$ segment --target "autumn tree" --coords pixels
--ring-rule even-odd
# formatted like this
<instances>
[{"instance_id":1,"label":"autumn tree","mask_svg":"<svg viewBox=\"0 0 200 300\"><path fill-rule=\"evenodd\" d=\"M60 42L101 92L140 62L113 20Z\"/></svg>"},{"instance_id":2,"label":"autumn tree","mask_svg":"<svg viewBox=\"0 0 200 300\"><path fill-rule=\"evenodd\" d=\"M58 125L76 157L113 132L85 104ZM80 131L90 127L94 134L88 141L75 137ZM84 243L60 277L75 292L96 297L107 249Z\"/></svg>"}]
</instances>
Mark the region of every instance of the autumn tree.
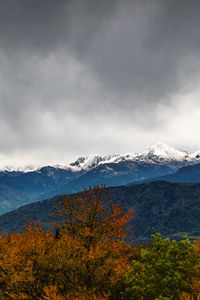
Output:
<instances>
[{"instance_id":1,"label":"autumn tree","mask_svg":"<svg viewBox=\"0 0 200 300\"><path fill-rule=\"evenodd\" d=\"M132 210L124 213L118 203L112 203L110 197L108 197L105 187L97 187L72 196L62 196L56 203L55 213L58 221L54 224L57 230L57 235L50 231L46 231L39 225L29 224L25 230L20 233L4 234L0 235L0 299L3 300L33 300L66 300L70 299L79 300L104 300L108 299L110 288L118 282L130 267L129 260L130 247L125 241L129 222L132 217Z\"/></svg>"},{"instance_id":2,"label":"autumn tree","mask_svg":"<svg viewBox=\"0 0 200 300\"><path fill-rule=\"evenodd\" d=\"M195 295L196 299L194 300L200 300L200 237L198 237L198 238L194 240L194 247L195 253L197 260L197 265L196 263L195 267L197 273L198 271L199 277L195 278L194 279L192 283L192 294Z\"/></svg>"},{"instance_id":3,"label":"autumn tree","mask_svg":"<svg viewBox=\"0 0 200 300\"><path fill-rule=\"evenodd\" d=\"M48 271L43 268L47 260L49 251L52 249L54 242L54 237L51 232L47 232L40 226L36 226L29 224L23 233L15 233L0 236L0 245L1 243L0 252L0 283L1 287L0 292L0 299L38 299L45 285L47 278Z\"/></svg>"},{"instance_id":4,"label":"autumn tree","mask_svg":"<svg viewBox=\"0 0 200 300\"><path fill-rule=\"evenodd\" d=\"M128 210L125 214L118 203L113 203L107 193L106 189L102 186L88 189L81 193L76 194L72 196L62 196L60 200L55 203L55 215L61 222L54 224L57 229L56 237L65 243L67 259L73 266L74 272L71 273L73 283L76 283L76 288L87 293L107 294L110 288L124 273L129 267L128 252L129 254L129 247L125 242L129 222L133 216L132 210Z\"/></svg>"}]
</instances>

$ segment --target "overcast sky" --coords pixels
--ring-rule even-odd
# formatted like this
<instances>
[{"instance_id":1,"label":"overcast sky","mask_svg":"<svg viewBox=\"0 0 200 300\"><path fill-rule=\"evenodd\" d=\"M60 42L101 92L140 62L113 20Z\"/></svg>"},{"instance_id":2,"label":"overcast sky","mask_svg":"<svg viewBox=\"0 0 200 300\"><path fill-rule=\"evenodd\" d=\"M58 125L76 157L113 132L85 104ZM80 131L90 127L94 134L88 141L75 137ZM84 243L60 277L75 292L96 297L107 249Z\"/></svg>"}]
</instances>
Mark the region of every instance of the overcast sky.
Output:
<instances>
[{"instance_id":1,"label":"overcast sky","mask_svg":"<svg viewBox=\"0 0 200 300\"><path fill-rule=\"evenodd\" d=\"M190 150L200 149L199 127L200 129L200 1L194 0L82 0L0 0L0 165L48 164L63 163L74 160L80 155L121 153L138 151L157 142L163 142L173 146Z\"/></svg>"}]
</instances>

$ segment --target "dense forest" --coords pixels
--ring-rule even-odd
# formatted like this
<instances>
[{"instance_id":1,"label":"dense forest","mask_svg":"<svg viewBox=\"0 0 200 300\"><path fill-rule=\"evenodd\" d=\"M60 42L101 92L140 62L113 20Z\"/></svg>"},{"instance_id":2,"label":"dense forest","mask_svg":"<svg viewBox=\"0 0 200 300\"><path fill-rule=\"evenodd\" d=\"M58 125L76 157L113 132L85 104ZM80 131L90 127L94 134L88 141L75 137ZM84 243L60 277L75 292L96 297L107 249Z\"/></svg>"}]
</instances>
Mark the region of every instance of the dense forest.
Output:
<instances>
[{"instance_id":1,"label":"dense forest","mask_svg":"<svg viewBox=\"0 0 200 300\"><path fill-rule=\"evenodd\" d=\"M134 299L153 300L182 299L180 300L200 299L200 239L191 241L186 237L180 240L172 240L168 238L164 238L158 233L153 235L151 243L145 244L132 243L135 228L133 227L134 211L130 209L125 212L123 207L118 203L112 201L105 187L96 187L71 196L62 196L54 205L54 220L51 224L53 230L45 231L40 224L29 223L22 233L1 233L0 238L0 300L18 299L37 300L66 300L70 299L83 300L125 300Z\"/></svg>"}]
</instances>

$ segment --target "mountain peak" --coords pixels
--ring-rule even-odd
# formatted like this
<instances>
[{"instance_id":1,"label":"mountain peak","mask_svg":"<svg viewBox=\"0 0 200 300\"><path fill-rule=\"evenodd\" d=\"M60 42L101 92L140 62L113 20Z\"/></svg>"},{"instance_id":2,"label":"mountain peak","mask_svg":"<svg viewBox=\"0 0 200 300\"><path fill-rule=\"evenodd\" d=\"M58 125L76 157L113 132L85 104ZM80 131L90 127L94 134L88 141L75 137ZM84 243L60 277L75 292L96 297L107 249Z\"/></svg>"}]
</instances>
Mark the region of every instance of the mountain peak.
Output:
<instances>
[{"instance_id":1,"label":"mountain peak","mask_svg":"<svg viewBox=\"0 0 200 300\"><path fill-rule=\"evenodd\" d=\"M120 155L115 155L115 154L113 155L107 155L103 156L95 155L91 155L84 157L79 157L75 162L71 163L70 164L70 168L71 166L74 170L77 169L88 170L93 168L99 165L99 164L103 164L111 162L112 162Z\"/></svg>"},{"instance_id":2,"label":"mountain peak","mask_svg":"<svg viewBox=\"0 0 200 300\"><path fill-rule=\"evenodd\" d=\"M8 165L0 167L0 171L3 172L1 171L14 172L19 172L26 173L35 171L39 168L38 167L31 165L22 166L16 167L11 165Z\"/></svg>"},{"instance_id":3,"label":"mountain peak","mask_svg":"<svg viewBox=\"0 0 200 300\"><path fill-rule=\"evenodd\" d=\"M147 158L155 157L155 156L160 158L162 159L173 160L177 160L177 161L181 160L181 161L185 159L188 155L188 153L184 151L178 150L174 148L163 143L160 143L160 142L156 144L148 147L143 153L143 155Z\"/></svg>"}]
</instances>

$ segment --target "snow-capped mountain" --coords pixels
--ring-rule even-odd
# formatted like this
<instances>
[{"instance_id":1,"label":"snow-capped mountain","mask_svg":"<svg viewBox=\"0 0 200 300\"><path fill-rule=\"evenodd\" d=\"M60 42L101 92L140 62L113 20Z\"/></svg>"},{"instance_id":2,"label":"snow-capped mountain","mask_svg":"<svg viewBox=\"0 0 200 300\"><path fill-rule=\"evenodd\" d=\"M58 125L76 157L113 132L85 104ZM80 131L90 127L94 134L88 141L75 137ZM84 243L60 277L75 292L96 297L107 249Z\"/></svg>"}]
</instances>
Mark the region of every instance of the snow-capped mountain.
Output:
<instances>
[{"instance_id":1,"label":"snow-capped mountain","mask_svg":"<svg viewBox=\"0 0 200 300\"><path fill-rule=\"evenodd\" d=\"M116 163L120 163L125 161L140 162L157 163L170 162L168 163L176 162L186 164L191 164L200 162L200 150L192 153L185 151L178 150L174 148L163 143L157 143L157 144L147 147L147 149L142 152L132 152L124 154L116 154L100 156L101 155L91 155L84 157L79 157L76 161L63 165L59 164L52 166L53 168L60 169L70 170L76 172L81 171L88 171L102 164ZM37 171L39 172L41 168L44 168L44 166L40 167L36 167L32 165L21 167L16 167L10 166L0 167L0 172L22 172L24 173Z\"/></svg>"},{"instance_id":2,"label":"snow-capped mountain","mask_svg":"<svg viewBox=\"0 0 200 300\"><path fill-rule=\"evenodd\" d=\"M165 162L173 163L177 162L178 163L191 164L200 161L200 150L193 153L189 153L185 151L178 150L172 147L162 143L158 143L148 147L145 151L141 152L134 152L121 155L117 154L113 155L99 156L94 156L82 157L78 158L75 162L71 163L68 167L74 170L90 170L96 167L101 164L116 163L127 161L140 162L157 163L161 163Z\"/></svg>"},{"instance_id":3,"label":"snow-capped mountain","mask_svg":"<svg viewBox=\"0 0 200 300\"><path fill-rule=\"evenodd\" d=\"M98 155L94 156L90 155L91 156L83 157L79 157L75 162L71 163L70 163L69 167L73 170L89 170L94 168L101 164L112 163L110 162L115 162L116 158L120 156L119 155L115 155L97 156Z\"/></svg>"},{"instance_id":4,"label":"snow-capped mountain","mask_svg":"<svg viewBox=\"0 0 200 300\"><path fill-rule=\"evenodd\" d=\"M0 214L26 204L61 194L78 192L90 186L105 184L107 186L115 186L132 184L144 181L155 180L160 177L174 173L181 168L200 163L200 150L193 153L177 150L165 144L159 143L149 147L145 151L136 153L134 152L121 155L117 154L113 155L80 157L74 162L64 165L46 166L39 168L30 167L26 168L13 168L9 167L5 168L0 171ZM195 175L193 171L193 177L195 181Z\"/></svg>"},{"instance_id":5,"label":"snow-capped mountain","mask_svg":"<svg viewBox=\"0 0 200 300\"><path fill-rule=\"evenodd\" d=\"M0 172L5 172L3 171L10 172L21 172L25 173L30 172L37 170L37 167L35 167L32 165L23 166L19 167L16 167L9 165L5 166L0 166Z\"/></svg>"},{"instance_id":6,"label":"snow-capped mountain","mask_svg":"<svg viewBox=\"0 0 200 300\"><path fill-rule=\"evenodd\" d=\"M185 151L176 150L176 149L169 146L165 144L159 143L156 144L149 147L143 152L138 155L137 154L137 159L150 160L158 160L177 161L183 161L188 159L189 157L187 152Z\"/></svg>"}]
</instances>

